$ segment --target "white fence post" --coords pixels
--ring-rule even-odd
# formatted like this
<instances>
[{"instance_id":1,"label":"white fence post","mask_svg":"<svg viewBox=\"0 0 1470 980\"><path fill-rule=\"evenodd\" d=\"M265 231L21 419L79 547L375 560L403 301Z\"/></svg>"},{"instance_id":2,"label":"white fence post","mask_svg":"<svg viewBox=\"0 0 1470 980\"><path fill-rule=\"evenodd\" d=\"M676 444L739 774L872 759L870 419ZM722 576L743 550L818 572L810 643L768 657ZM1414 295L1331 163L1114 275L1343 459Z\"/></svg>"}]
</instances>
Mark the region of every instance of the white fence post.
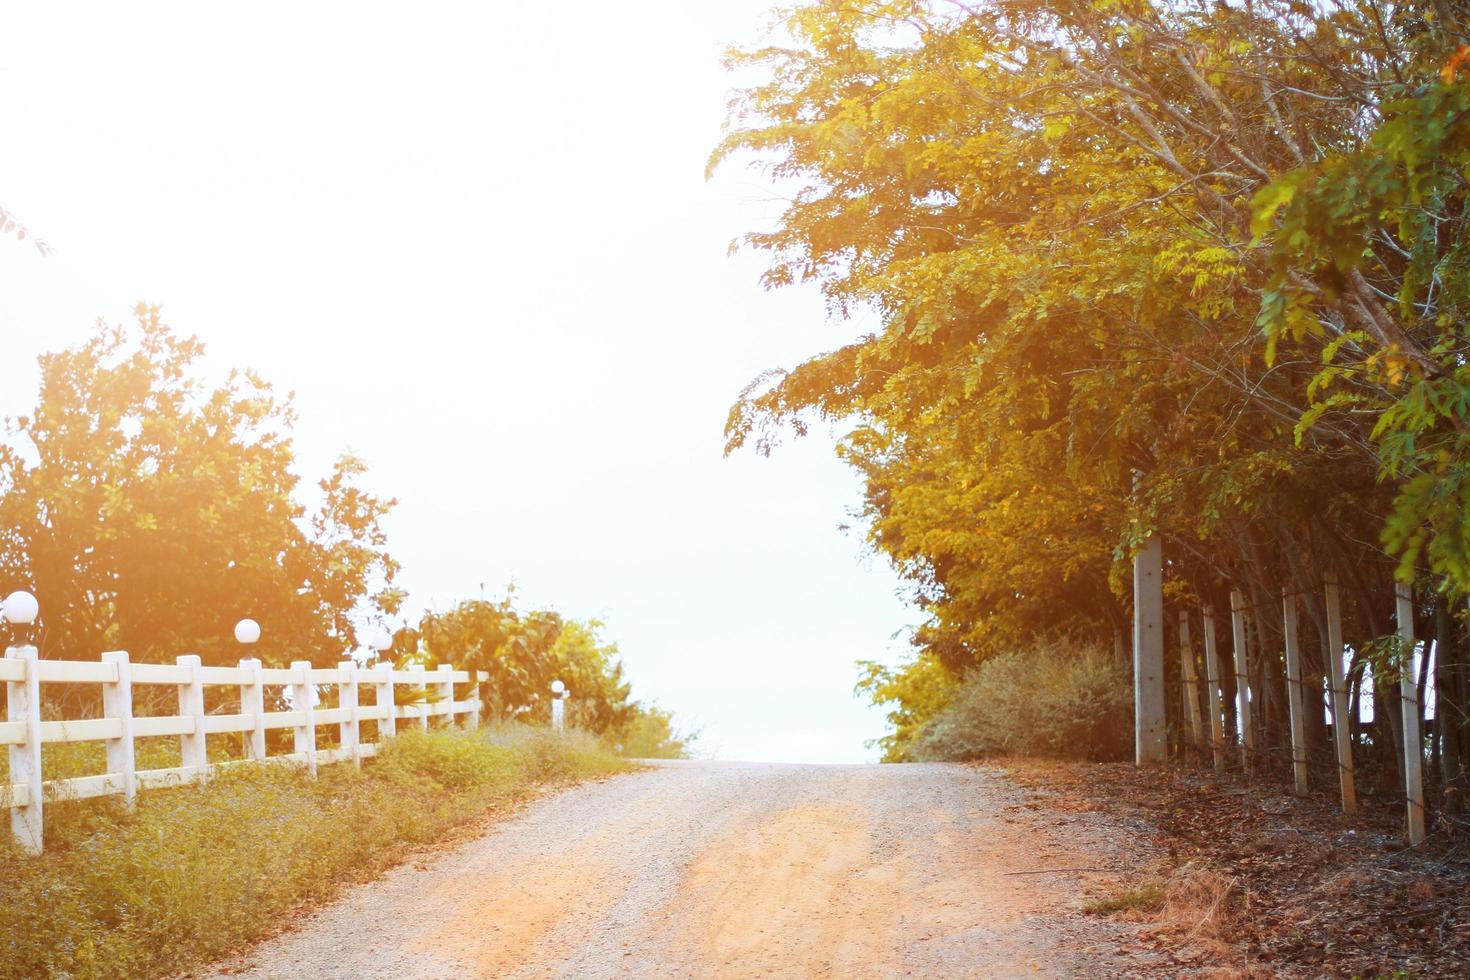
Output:
<instances>
[{"instance_id":1,"label":"white fence post","mask_svg":"<svg viewBox=\"0 0 1470 980\"><path fill-rule=\"evenodd\" d=\"M423 696L417 701L417 705L419 726L421 730L427 730L429 726L428 712L430 707L428 700L428 687L425 666L419 663L412 668L414 686L422 692Z\"/></svg>"},{"instance_id":2,"label":"white fence post","mask_svg":"<svg viewBox=\"0 0 1470 980\"><path fill-rule=\"evenodd\" d=\"M254 725L248 732L242 733L246 758L261 761L267 758L266 743L264 688L262 680L262 665L258 658L247 658L239 661L239 667L252 673L250 684L240 686L241 714L253 715Z\"/></svg>"},{"instance_id":3,"label":"white fence post","mask_svg":"<svg viewBox=\"0 0 1470 980\"><path fill-rule=\"evenodd\" d=\"M1325 600L1327 627L1327 656L1336 754L1339 770L1342 807L1344 814L1353 815L1356 810L1354 767L1351 742L1348 700L1343 661L1344 646L1342 632L1339 587L1334 573L1329 571L1325 576Z\"/></svg>"},{"instance_id":4,"label":"white fence post","mask_svg":"<svg viewBox=\"0 0 1470 980\"><path fill-rule=\"evenodd\" d=\"M338 683L339 707L349 712L349 718L339 724L339 741L341 748L348 752L355 766L361 767L358 695L358 664L352 660L339 662L339 670L346 675L346 680Z\"/></svg>"},{"instance_id":5,"label":"white fence post","mask_svg":"<svg viewBox=\"0 0 1470 980\"><path fill-rule=\"evenodd\" d=\"M302 715L302 722L294 728L294 752L303 756L308 775L315 777L317 772L317 761L315 741L314 702L314 685L311 678L312 665L310 661L293 661L290 668L299 674L300 680L292 684L293 709Z\"/></svg>"},{"instance_id":6,"label":"white fence post","mask_svg":"<svg viewBox=\"0 0 1470 980\"><path fill-rule=\"evenodd\" d=\"M1401 646L1400 688L1401 700L1405 782L1408 814L1407 821L1409 843L1416 846L1425 839L1425 816L1422 774L1423 742L1420 724L1417 681L1418 675L1411 586L1400 583L1396 585L1396 617Z\"/></svg>"},{"instance_id":7,"label":"white fence post","mask_svg":"<svg viewBox=\"0 0 1470 980\"><path fill-rule=\"evenodd\" d=\"M8 721L24 723L25 740L23 744L8 746L10 782L20 787L26 798L23 804L11 807L11 830L17 844L24 852L40 854L43 847L43 793L41 759L40 706L39 672L37 668L38 652L33 645L7 647L5 657L23 662L24 678L20 681L7 681Z\"/></svg>"},{"instance_id":8,"label":"white fence post","mask_svg":"<svg viewBox=\"0 0 1470 980\"><path fill-rule=\"evenodd\" d=\"M117 681L101 685L104 717L116 719L121 723L119 737L105 742L107 773L120 775L125 803L129 808L135 806L136 790L136 762L133 726L133 703L129 654L124 651L102 653L102 662L113 664L117 671Z\"/></svg>"},{"instance_id":9,"label":"white fence post","mask_svg":"<svg viewBox=\"0 0 1470 980\"><path fill-rule=\"evenodd\" d=\"M1254 749L1254 733L1251 720L1251 704L1249 684L1249 662L1243 597L1238 590L1232 590L1230 594L1233 648L1236 688L1236 716L1241 742L1241 759L1243 768L1249 769L1253 761Z\"/></svg>"},{"instance_id":10,"label":"white fence post","mask_svg":"<svg viewBox=\"0 0 1470 980\"><path fill-rule=\"evenodd\" d=\"M192 732L180 736L182 765L196 769L197 778L202 781L208 777L208 758L204 723L205 715L203 686L200 673L201 659L199 655L189 654L176 657L176 663L190 671L189 683L178 685L179 716L192 718L193 724Z\"/></svg>"},{"instance_id":11,"label":"white fence post","mask_svg":"<svg viewBox=\"0 0 1470 980\"><path fill-rule=\"evenodd\" d=\"M1198 676L1191 645L1188 613L1187 609L1180 609L1178 626L1181 673L1181 683L1185 712L1195 749L1199 750L1203 748L1205 739L1199 704Z\"/></svg>"},{"instance_id":12,"label":"white fence post","mask_svg":"<svg viewBox=\"0 0 1470 980\"><path fill-rule=\"evenodd\" d=\"M1215 626L1212 606L1206 605L1202 609L1204 655L1206 671L1206 703L1209 715L1209 725L1214 768L1219 772L1225 769L1225 759L1222 693L1220 683L1220 673L1215 636Z\"/></svg>"},{"instance_id":13,"label":"white fence post","mask_svg":"<svg viewBox=\"0 0 1470 980\"><path fill-rule=\"evenodd\" d=\"M381 679L375 684L377 704L381 708L378 731L378 745L384 745L396 732L396 709L392 668L390 664L376 668Z\"/></svg>"},{"instance_id":14,"label":"white fence post","mask_svg":"<svg viewBox=\"0 0 1470 980\"><path fill-rule=\"evenodd\" d=\"M468 673L470 686L469 693L469 700L472 706L466 720L467 727L471 730L478 729L480 721L480 679L481 675L479 671L471 669Z\"/></svg>"},{"instance_id":15,"label":"white fence post","mask_svg":"<svg viewBox=\"0 0 1470 980\"><path fill-rule=\"evenodd\" d=\"M454 705L454 684L452 679L453 667L448 664L441 664L438 668L438 681L436 686L440 698L444 705L443 710L446 716L445 725L451 728L456 727L456 719Z\"/></svg>"},{"instance_id":16,"label":"white fence post","mask_svg":"<svg viewBox=\"0 0 1470 980\"><path fill-rule=\"evenodd\" d=\"M1298 622L1296 597L1282 589L1285 659L1294 785L1294 794L1305 795L1309 792L1307 749L1305 743L1305 731L1302 676L1298 643Z\"/></svg>"}]
</instances>

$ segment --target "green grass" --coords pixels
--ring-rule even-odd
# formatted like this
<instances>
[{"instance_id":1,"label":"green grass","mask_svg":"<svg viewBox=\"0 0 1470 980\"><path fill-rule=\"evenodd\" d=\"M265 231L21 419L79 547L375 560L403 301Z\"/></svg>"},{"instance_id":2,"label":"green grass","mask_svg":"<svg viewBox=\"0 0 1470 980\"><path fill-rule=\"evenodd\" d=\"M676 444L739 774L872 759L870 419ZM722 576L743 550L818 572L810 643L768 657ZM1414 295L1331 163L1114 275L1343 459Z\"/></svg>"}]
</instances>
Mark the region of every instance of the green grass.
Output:
<instances>
[{"instance_id":1,"label":"green grass","mask_svg":"<svg viewBox=\"0 0 1470 980\"><path fill-rule=\"evenodd\" d=\"M412 846L430 843L496 805L509 802L536 786L627 769L626 764L592 737L574 731L559 738L539 729L511 726L473 734L448 731L404 732L359 773L350 764L324 765L315 781L286 766L240 767L202 786L144 792L131 813L115 798L47 803L45 855L25 857L0 833L0 977L145 977L172 974L228 953L266 934L294 909L328 900L348 884L368 880L407 857Z\"/></svg>"}]
</instances>

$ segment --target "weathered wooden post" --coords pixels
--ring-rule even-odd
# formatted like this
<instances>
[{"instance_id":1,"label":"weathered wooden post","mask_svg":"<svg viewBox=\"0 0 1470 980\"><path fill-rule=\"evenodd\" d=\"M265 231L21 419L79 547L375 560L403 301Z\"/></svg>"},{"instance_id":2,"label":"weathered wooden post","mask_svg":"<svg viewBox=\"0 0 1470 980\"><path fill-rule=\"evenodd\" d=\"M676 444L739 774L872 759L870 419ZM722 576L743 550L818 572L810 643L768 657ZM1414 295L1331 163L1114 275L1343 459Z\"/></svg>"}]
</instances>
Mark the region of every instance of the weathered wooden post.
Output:
<instances>
[{"instance_id":1,"label":"weathered wooden post","mask_svg":"<svg viewBox=\"0 0 1470 980\"><path fill-rule=\"evenodd\" d=\"M1250 769L1254 754L1254 733L1252 725L1247 638L1243 597L1238 590L1232 590L1230 595L1232 627L1233 655L1236 678L1236 714L1241 741L1240 746L1242 767Z\"/></svg>"},{"instance_id":2,"label":"weathered wooden post","mask_svg":"<svg viewBox=\"0 0 1470 980\"><path fill-rule=\"evenodd\" d=\"M1308 791L1308 764L1305 734L1304 709L1302 687L1302 676L1297 634L1298 626L1296 597L1282 588L1283 622L1290 732L1295 795L1306 795Z\"/></svg>"},{"instance_id":3,"label":"weathered wooden post","mask_svg":"<svg viewBox=\"0 0 1470 980\"><path fill-rule=\"evenodd\" d=\"M302 757L308 773L313 778L317 773L317 758L315 740L314 697L314 686L311 675L312 663L304 660L291 662L291 669L299 679L291 684L293 708L301 717L301 722L294 727L294 752Z\"/></svg>"},{"instance_id":4,"label":"weathered wooden post","mask_svg":"<svg viewBox=\"0 0 1470 980\"><path fill-rule=\"evenodd\" d=\"M190 732L180 735L182 765L193 769L198 780L202 781L208 778L209 768L206 742L204 692L200 673L201 659L198 654L187 654L176 657L177 665L186 669L190 678L187 683L178 685L178 708L180 716L191 719L193 724Z\"/></svg>"},{"instance_id":5,"label":"weathered wooden post","mask_svg":"<svg viewBox=\"0 0 1470 980\"><path fill-rule=\"evenodd\" d=\"M1405 782L1407 802L1407 824L1409 844L1416 845L1425 839L1425 813L1422 774L1423 744L1419 713L1416 646L1413 619L1412 588L1399 582L1396 586L1396 616L1400 646L1400 682Z\"/></svg>"},{"instance_id":6,"label":"weathered wooden post","mask_svg":"<svg viewBox=\"0 0 1470 980\"><path fill-rule=\"evenodd\" d=\"M120 777L125 806L132 808L136 800L136 768L131 677L131 667L128 653L124 651L102 653L102 662L113 664L117 672L116 680L102 685L103 712L105 717L119 721L119 736L105 741L107 772Z\"/></svg>"},{"instance_id":7,"label":"weathered wooden post","mask_svg":"<svg viewBox=\"0 0 1470 980\"><path fill-rule=\"evenodd\" d=\"M10 645L5 652L6 660L19 663L20 679L7 680L7 721L23 725L24 742L8 746L9 774L10 783L18 788L17 798L11 800L10 825L16 844L24 853L39 854L43 851L43 801L41 721L41 705L37 647L28 643ZM30 627L38 615L38 602L29 592L17 591L5 598L3 605L3 618L13 625Z\"/></svg>"},{"instance_id":8,"label":"weathered wooden post","mask_svg":"<svg viewBox=\"0 0 1470 980\"><path fill-rule=\"evenodd\" d=\"M1344 814L1353 815L1356 810L1354 768L1350 732L1349 707L1343 660L1345 646L1342 637L1340 597L1339 587L1334 572L1328 571L1324 578L1327 639L1327 656L1332 709L1335 748L1340 780L1341 803Z\"/></svg>"},{"instance_id":9,"label":"weathered wooden post","mask_svg":"<svg viewBox=\"0 0 1470 980\"><path fill-rule=\"evenodd\" d=\"M1212 607L1206 604L1203 608L1204 653L1206 671L1206 705L1209 717L1209 727L1214 768L1218 771L1224 771L1225 759L1222 698L1215 638L1215 627Z\"/></svg>"},{"instance_id":10,"label":"weathered wooden post","mask_svg":"<svg viewBox=\"0 0 1470 980\"><path fill-rule=\"evenodd\" d=\"M1167 761L1167 731L1165 705L1163 638L1162 551L1158 535L1150 535L1134 557L1134 637L1135 751L1137 765L1161 764Z\"/></svg>"},{"instance_id":11,"label":"weathered wooden post","mask_svg":"<svg viewBox=\"0 0 1470 980\"><path fill-rule=\"evenodd\" d=\"M1190 637L1188 611L1182 608L1179 612L1179 643L1181 670L1181 688L1183 696L1185 716L1189 724L1194 746L1197 751L1202 752L1205 745L1205 737L1199 704L1199 682Z\"/></svg>"}]
</instances>

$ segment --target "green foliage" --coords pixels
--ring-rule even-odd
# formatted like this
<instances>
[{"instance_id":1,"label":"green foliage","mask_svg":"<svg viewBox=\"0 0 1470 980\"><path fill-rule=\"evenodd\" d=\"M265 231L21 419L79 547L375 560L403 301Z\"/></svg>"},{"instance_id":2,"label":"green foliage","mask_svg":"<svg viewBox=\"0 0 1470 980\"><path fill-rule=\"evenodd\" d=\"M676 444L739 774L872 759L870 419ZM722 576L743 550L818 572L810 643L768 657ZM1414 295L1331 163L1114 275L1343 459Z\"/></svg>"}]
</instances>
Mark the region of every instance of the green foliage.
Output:
<instances>
[{"instance_id":1,"label":"green foliage","mask_svg":"<svg viewBox=\"0 0 1470 980\"><path fill-rule=\"evenodd\" d=\"M684 735L676 730L672 713L653 705L646 707L638 705L633 716L616 735L615 743L619 754L627 758L644 759L680 759L689 757L692 743L698 738L698 733Z\"/></svg>"},{"instance_id":2,"label":"green foliage","mask_svg":"<svg viewBox=\"0 0 1470 980\"><path fill-rule=\"evenodd\" d=\"M946 701L945 684L976 664L1058 634L1106 646L1129 622L1128 562L1142 541L1157 535L1169 556L1167 599L1226 606L1231 585L1263 603L1286 590L1316 594L1327 570L1351 585L1348 630L1356 641L1378 634L1396 576L1454 594L1470 591L1470 351L1465 330L1470 98L1463 13L1451 5L1344 3L1071 0L1037 5L861 0L851 3L805 2L783 11L778 42L729 57L746 79L711 167L745 161L769 175L787 203L777 223L740 240L770 257L765 284L817 283L837 314L862 306L878 317L874 333L789 369L766 370L741 393L726 422L727 447L769 452L786 430L804 434L814 418L843 423L840 454L864 476L867 538L908 580L927 620L912 634L920 656L898 672L869 668L860 688L893 709L892 758Z\"/></svg>"},{"instance_id":3,"label":"green foliage","mask_svg":"<svg viewBox=\"0 0 1470 980\"><path fill-rule=\"evenodd\" d=\"M467 600L442 613L425 613L417 630L399 631L393 652L400 662L450 663L459 668L485 671L490 677L481 690L494 718L549 721L552 680L561 680L572 693L575 724L596 733L616 733L636 716L629 685L624 679L616 645L600 640L601 622L569 620L557 612L545 610L518 611L509 595L498 601L483 599Z\"/></svg>"},{"instance_id":4,"label":"green foliage","mask_svg":"<svg viewBox=\"0 0 1470 980\"><path fill-rule=\"evenodd\" d=\"M232 372L221 386L210 389L196 373L203 346L197 339L178 336L159 320L158 308L139 306L134 329L102 327L81 347L42 356L40 398L34 412L9 423L7 442L0 444L0 581L33 589L41 598L41 655L91 659L104 650L127 649L139 660L172 659L179 651L197 651L209 663L233 663L239 655L231 627L244 614L259 619L269 639L260 655L278 665L297 658L333 664L356 643L352 615L365 608L395 613L403 595L391 585L399 565L387 554L380 522L393 504L359 488L365 464L346 455L320 483L321 505L309 513L296 498L291 405L251 372Z\"/></svg>"},{"instance_id":5,"label":"green foliage","mask_svg":"<svg viewBox=\"0 0 1470 980\"><path fill-rule=\"evenodd\" d=\"M203 786L143 792L133 813L111 798L49 805L46 854L32 859L0 843L0 977L127 978L172 975L263 936L304 903L324 902L350 883L368 880L404 858L412 845L433 842L454 826L545 781L581 778L627 767L590 735L571 733L562 738L514 726L473 735L450 731L404 732L359 774L349 764L324 767L316 781L285 765L236 768ZM69 809L69 819L53 821L52 814Z\"/></svg>"},{"instance_id":6,"label":"green foliage","mask_svg":"<svg viewBox=\"0 0 1470 980\"><path fill-rule=\"evenodd\" d=\"M1131 683L1127 671L1101 650L1059 642L994 657L975 666L958 687L946 707L934 714L914 740L909 754L913 759L955 761L1013 755L1099 760L1125 759L1131 747L1132 705Z\"/></svg>"},{"instance_id":7,"label":"green foliage","mask_svg":"<svg viewBox=\"0 0 1470 980\"><path fill-rule=\"evenodd\" d=\"M875 742L883 751L882 762L902 762L910 756L914 740L923 732L925 724L949 702L959 679L936 660L931 651L925 650L914 660L898 669L890 668L872 661L859 662L861 677L855 687L855 694L866 696L876 705L891 705L886 718L892 730Z\"/></svg>"}]
</instances>

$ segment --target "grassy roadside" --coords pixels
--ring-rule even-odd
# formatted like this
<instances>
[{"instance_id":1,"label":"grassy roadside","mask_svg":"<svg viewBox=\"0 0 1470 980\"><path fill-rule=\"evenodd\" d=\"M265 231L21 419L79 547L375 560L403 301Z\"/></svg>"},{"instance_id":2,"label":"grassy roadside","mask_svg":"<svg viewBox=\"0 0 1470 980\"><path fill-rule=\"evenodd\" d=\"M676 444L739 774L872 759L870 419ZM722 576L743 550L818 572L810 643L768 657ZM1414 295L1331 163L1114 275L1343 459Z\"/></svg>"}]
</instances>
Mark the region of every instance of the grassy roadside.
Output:
<instances>
[{"instance_id":1,"label":"grassy roadside","mask_svg":"<svg viewBox=\"0 0 1470 980\"><path fill-rule=\"evenodd\" d=\"M412 845L431 843L497 804L509 803L542 786L624 770L631 767L595 739L576 732L559 738L543 730L514 726L473 733L441 731L403 733L359 773L349 765L324 766L314 782L292 767L266 766L237 769L203 786L143 793L132 813L108 798L47 806L47 853L35 859L19 854L5 837L0 847L0 977L147 977L175 973L223 955L272 931L294 910L328 900L349 884L369 880L406 857Z\"/></svg>"}]
</instances>

